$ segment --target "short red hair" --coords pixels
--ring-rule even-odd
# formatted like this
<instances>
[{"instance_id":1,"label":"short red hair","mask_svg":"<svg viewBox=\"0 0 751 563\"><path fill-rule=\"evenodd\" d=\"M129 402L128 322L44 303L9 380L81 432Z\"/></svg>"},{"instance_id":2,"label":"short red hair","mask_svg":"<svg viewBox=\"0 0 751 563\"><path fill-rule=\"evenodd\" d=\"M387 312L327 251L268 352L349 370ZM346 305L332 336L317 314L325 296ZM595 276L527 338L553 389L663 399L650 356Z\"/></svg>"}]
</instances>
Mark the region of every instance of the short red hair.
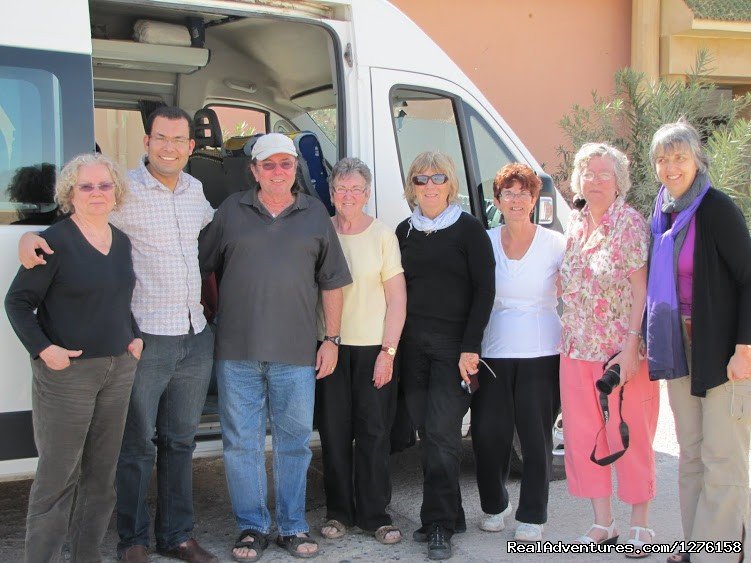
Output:
<instances>
[{"instance_id":1,"label":"short red hair","mask_svg":"<svg viewBox=\"0 0 751 563\"><path fill-rule=\"evenodd\" d=\"M501 191L509 188L516 182L520 183L522 190L529 192L533 198L537 198L541 190L542 184L541 180L529 166L519 163L511 163L499 170L493 182L493 194L496 199L500 198Z\"/></svg>"}]
</instances>

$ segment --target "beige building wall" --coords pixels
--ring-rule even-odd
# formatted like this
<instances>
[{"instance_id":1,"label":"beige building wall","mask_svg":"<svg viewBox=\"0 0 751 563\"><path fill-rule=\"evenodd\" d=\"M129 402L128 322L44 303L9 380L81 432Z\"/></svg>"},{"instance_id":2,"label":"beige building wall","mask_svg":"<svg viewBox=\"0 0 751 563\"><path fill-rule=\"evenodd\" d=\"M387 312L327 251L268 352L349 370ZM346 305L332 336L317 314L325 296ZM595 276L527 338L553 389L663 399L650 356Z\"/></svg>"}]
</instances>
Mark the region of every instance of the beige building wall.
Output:
<instances>
[{"instance_id":1,"label":"beige building wall","mask_svg":"<svg viewBox=\"0 0 751 563\"><path fill-rule=\"evenodd\" d=\"M632 0L464 0L390 0L426 32L463 70L482 91L548 172L554 172L558 165L556 147L565 141L557 122L575 104L590 105L592 90L608 95L613 90L613 75L616 70L630 64Z\"/></svg>"}]
</instances>

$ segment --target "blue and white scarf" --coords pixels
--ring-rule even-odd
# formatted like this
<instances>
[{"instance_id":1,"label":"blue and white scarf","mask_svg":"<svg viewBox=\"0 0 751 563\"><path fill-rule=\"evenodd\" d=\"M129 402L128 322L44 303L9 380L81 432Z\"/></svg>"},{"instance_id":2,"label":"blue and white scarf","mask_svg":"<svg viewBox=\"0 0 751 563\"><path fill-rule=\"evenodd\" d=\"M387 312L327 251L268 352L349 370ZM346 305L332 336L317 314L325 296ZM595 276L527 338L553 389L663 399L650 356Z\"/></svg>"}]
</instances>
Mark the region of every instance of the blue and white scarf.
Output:
<instances>
[{"instance_id":1,"label":"blue and white scarf","mask_svg":"<svg viewBox=\"0 0 751 563\"><path fill-rule=\"evenodd\" d=\"M424 232L428 235L436 231L444 229L454 224L459 218L464 210L457 204L453 203L448 205L448 207L433 219L424 216L418 206L415 207L411 216L408 221L410 225L410 230L413 228L419 231ZM407 236L410 234L408 230Z\"/></svg>"}]
</instances>

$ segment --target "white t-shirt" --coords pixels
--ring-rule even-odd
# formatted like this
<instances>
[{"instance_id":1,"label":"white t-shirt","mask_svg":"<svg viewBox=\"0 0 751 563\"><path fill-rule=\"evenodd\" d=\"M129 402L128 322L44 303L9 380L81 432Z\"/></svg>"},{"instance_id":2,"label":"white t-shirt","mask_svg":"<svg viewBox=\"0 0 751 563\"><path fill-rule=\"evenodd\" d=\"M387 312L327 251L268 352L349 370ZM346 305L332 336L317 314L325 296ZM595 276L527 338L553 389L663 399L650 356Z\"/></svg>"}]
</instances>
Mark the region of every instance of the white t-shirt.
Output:
<instances>
[{"instance_id":1,"label":"white t-shirt","mask_svg":"<svg viewBox=\"0 0 751 563\"><path fill-rule=\"evenodd\" d=\"M507 257L500 242L500 232L503 225L487 231L493 247L496 264L495 270L496 288L495 301L482 343L482 356L489 358L529 358L556 355L561 335L561 324L556 310L557 302L555 283L565 250L565 237L560 233L538 226L532 242L525 255L519 260L512 260Z\"/></svg>"}]
</instances>

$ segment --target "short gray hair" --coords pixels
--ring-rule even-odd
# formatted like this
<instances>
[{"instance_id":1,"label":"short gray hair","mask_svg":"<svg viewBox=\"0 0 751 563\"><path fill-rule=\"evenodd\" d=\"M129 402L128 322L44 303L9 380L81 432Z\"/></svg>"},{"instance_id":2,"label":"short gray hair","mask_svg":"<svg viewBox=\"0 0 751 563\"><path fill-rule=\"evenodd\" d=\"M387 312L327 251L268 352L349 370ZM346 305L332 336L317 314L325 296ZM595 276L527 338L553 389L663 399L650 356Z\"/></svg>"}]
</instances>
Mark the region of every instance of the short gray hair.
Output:
<instances>
[{"instance_id":1,"label":"short gray hair","mask_svg":"<svg viewBox=\"0 0 751 563\"><path fill-rule=\"evenodd\" d=\"M669 123L662 126L654 133L650 147L649 157L654 171L656 172L656 159L664 153L677 150L682 147L686 147L692 155L701 173L706 172L709 165L709 160L703 149L700 136L698 132L684 117L673 123Z\"/></svg>"},{"instance_id":2,"label":"short gray hair","mask_svg":"<svg viewBox=\"0 0 751 563\"><path fill-rule=\"evenodd\" d=\"M366 185L366 189L369 190L372 183L372 174L368 166L364 162L357 158L353 157L345 157L338 161L334 166L331 173L330 189L333 193L334 182L339 178L348 176L354 174L359 174L364 180Z\"/></svg>"},{"instance_id":3,"label":"short gray hair","mask_svg":"<svg viewBox=\"0 0 751 563\"><path fill-rule=\"evenodd\" d=\"M108 157L100 153L85 153L72 158L62 169L57 179L55 189L55 199L63 213L75 212L72 203L72 191L77 182L80 168L84 166L102 165L107 168L114 184L115 208L119 207L126 198L128 193L127 180L119 165Z\"/></svg>"},{"instance_id":4,"label":"short gray hair","mask_svg":"<svg viewBox=\"0 0 751 563\"><path fill-rule=\"evenodd\" d=\"M611 145L604 143L585 143L575 155L573 169L571 179L571 188L575 195L582 199L583 196L581 175L592 157L606 157L610 159L613 164L618 194L625 197L631 187L631 182L629 172L629 162L627 157L623 152Z\"/></svg>"}]
</instances>

